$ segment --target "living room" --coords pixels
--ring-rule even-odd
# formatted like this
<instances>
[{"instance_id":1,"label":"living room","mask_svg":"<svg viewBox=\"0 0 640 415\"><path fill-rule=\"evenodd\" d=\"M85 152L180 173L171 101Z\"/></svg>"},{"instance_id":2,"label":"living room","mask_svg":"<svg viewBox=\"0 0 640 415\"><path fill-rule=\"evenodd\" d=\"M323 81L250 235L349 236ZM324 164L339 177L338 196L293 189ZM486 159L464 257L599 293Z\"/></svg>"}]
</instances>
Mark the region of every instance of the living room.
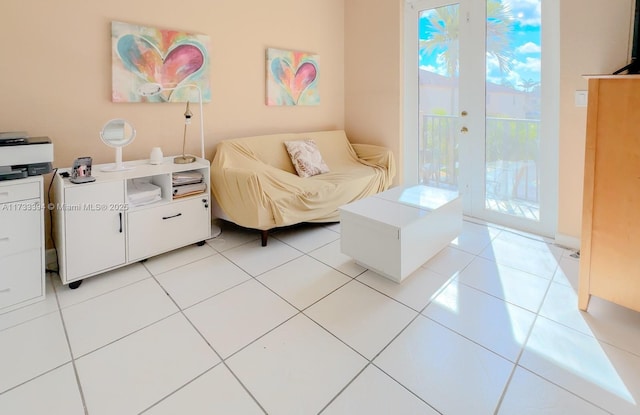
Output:
<instances>
[{"instance_id":1,"label":"living room","mask_svg":"<svg viewBox=\"0 0 640 415\"><path fill-rule=\"evenodd\" d=\"M0 63L0 131L26 131L32 136L48 136L54 145L54 168L69 168L77 157L92 156L94 164L113 162L113 149L102 143L99 133L109 119L124 118L137 130L136 140L124 149L124 160L148 159L152 147L160 147L166 155L181 154L184 104L112 103L111 22L117 21L209 35L211 102L203 104L206 159L211 160L220 140L271 133L344 130L351 141L391 148L399 167L394 183L403 183L403 32L404 2L400 0L328 0L320 2L284 0L240 2L196 0L187 4L148 1L128 2L117 0L108 2L7 0L0 17L2 59ZM577 278L577 260L570 256L580 245L587 109L575 105L575 92L588 89L584 74L608 74L628 63L631 0L611 1L559 1L560 54L559 58L558 199L555 241L568 249L558 250L548 239L519 239L524 246L535 245L541 262L557 258L548 280L565 278L563 287L575 286L566 281ZM162 384L161 392L141 386L156 380L132 369L127 386L141 390L139 398L116 387L113 396L101 394L102 380L90 379L63 400L81 413L125 413L154 412L153 407L200 376L209 377L211 366L227 370L213 385L238 383L229 394L245 403L228 413L340 413L350 413L339 392L363 385L353 381L362 372L374 384L394 371L391 364L371 364L382 349L371 352L352 343L348 335L342 340L357 350L357 357L336 353L349 369L324 393L295 388L295 375L276 385L298 391L300 398L269 388L269 379L281 366L268 366L255 351L255 361L264 362L259 381L245 381L241 373L251 371L239 357L228 363L240 347L208 355L179 377L181 382ZM173 256L120 271L108 282L97 281L79 288L76 300L59 282L48 282L46 309L56 331L63 324L62 310L146 280L153 295L163 292L148 280L205 259L231 278L223 291L268 272L273 280L283 277L273 270L295 259L301 261L297 273L327 253L309 253L322 248L319 241L326 242L343 275L331 270L333 290L344 280L353 285L365 270L337 256L338 225L311 227L309 236L297 229L281 233L274 242L269 254L237 252L236 263L220 254L254 239L254 235L232 227L223 241L210 240L204 247L189 247ZM640 337L637 314L597 303L594 311L605 310L599 325L583 313L571 314L571 324L605 335L599 356L629 354L629 360L602 359L600 368L572 384L575 374L549 375L537 393L541 396L552 388L566 405L563 413L579 407L597 413L635 413L640 392ZM70 347L65 340L50 355L64 356L25 372L19 364L49 357L26 354L13 362L17 377L0 370L0 413L5 405L15 413L28 413L29 405L8 406L44 392L37 379L50 386L62 378L71 384L99 365L90 354L156 321L143 319L101 344ZM265 105L265 50L270 47L311 52L320 56L320 106L274 107ZM389 400L418 400L413 413L466 413L450 401L480 385L472 382L460 386L458 393L432 399L409 380L399 382L391 376L380 382L390 387ZM46 335L30 337L35 327L51 327L51 321L35 322L45 315L38 311L38 318L0 315L0 349L5 351L2 362L10 362L2 343L17 346L33 339L48 345ZM514 395L502 396L508 381L543 375L530 366L509 365L496 362L497 380L488 400L476 396L488 409L477 413L494 413L503 401L514 405ZM428 270L443 286L475 258L480 264L491 256L473 248L472 256L455 251ZM463 232L486 243L503 233L499 243L507 245L519 236L485 224L469 224ZM393 335L385 338L388 344L410 320L408 310L421 313L427 304L420 302L401 311L388 305L383 308L395 316ZM299 303L281 292L289 304L267 303L278 310L278 324L314 303L307 299ZM207 344L187 326L169 320L168 325L193 340L188 346L174 348L176 353L193 349L207 354ZM167 304L155 296L163 318L177 310L176 320L202 299ZM319 335L297 316L293 326L330 349L343 347ZM186 152L199 154L196 128L191 129ZM538 317L546 291L561 296L549 283L531 312ZM314 311L318 321L329 318L331 310L318 306ZM433 332L449 326L433 310L429 317L438 323ZM77 308L75 338L82 339L82 316ZM430 296L464 289L450 284L448 292L424 289ZM315 387L323 382L319 367L308 370L318 375ZM92 324L110 325L92 313ZM478 338L473 340L494 353L501 354ZM147 349L140 348L133 354L142 360ZM519 352L504 359L514 364ZM292 246L304 257L304 261L288 249ZM476 348L464 346L460 349L475 354ZM273 343L251 343L268 349ZM589 400L590 391L603 397ZM262 266L276 257L278 264ZM94 371L107 377L106 368ZM309 407L296 402L308 399ZM517 255L527 256L525 247ZM114 316L116 322L128 318ZM330 336L340 337L339 329ZM157 355L161 360L171 353ZM353 312L348 306L339 310Z\"/></svg>"}]
</instances>

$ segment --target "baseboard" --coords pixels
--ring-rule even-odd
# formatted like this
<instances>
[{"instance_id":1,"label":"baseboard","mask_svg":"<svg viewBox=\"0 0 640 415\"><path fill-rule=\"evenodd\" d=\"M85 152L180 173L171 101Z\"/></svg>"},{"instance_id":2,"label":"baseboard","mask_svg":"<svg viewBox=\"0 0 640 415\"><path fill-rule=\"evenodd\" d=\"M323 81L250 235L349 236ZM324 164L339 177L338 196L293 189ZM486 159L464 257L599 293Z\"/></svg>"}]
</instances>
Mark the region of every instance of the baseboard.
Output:
<instances>
[{"instance_id":1,"label":"baseboard","mask_svg":"<svg viewBox=\"0 0 640 415\"><path fill-rule=\"evenodd\" d=\"M579 250L580 248L581 242L580 238L559 233L556 233L555 238L555 243L560 246L566 247L567 248Z\"/></svg>"},{"instance_id":2,"label":"baseboard","mask_svg":"<svg viewBox=\"0 0 640 415\"><path fill-rule=\"evenodd\" d=\"M47 249L45 252L45 265L47 270L56 270L57 272L58 267L56 250L54 249Z\"/></svg>"}]
</instances>

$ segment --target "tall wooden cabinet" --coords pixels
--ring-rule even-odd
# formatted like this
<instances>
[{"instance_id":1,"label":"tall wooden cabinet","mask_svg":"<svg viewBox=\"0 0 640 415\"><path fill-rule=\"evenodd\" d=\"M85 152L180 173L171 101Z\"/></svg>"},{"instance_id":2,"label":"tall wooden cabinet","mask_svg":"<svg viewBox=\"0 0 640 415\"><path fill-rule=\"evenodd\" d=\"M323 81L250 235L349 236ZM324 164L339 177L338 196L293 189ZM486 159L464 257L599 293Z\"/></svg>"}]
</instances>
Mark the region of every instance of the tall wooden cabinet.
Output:
<instances>
[{"instance_id":1,"label":"tall wooden cabinet","mask_svg":"<svg viewBox=\"0 0 640 415\"><path fill-rule=\"evenodd\" d=\"M579 308L586 311L591 294L640 312L640 75L589 76L589 95L585 160L583 211L579 290Z\"/></svg>"}]
</instances>

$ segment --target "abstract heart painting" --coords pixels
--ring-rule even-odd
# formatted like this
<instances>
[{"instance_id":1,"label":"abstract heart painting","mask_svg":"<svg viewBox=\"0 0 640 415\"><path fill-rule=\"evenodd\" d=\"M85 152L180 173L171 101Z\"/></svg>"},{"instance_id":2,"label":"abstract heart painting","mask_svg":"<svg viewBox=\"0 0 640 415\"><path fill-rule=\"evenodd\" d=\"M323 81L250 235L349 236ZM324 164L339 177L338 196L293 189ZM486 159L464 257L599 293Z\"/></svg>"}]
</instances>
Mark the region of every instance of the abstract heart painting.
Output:
<instances>
[{"instance_id":1,"label":"abstract heart painting","mask_svg":"<svg viewBox=\"0 0 640 415\"><path fill-rule=\"evenodd\" d=\"M113 21L112 26L112 102L175 102L198 101L198 92L196 88L178 88L182 85L195 84L201 89L203 102L210 102L211 98L209 75L209 55L208 50L209 36L180 31L154 28ZM136 91L143 85L150 83L158 84L167 89L154 96L142 96Z\"/></svg>"},{"instance_id":2,"label":"abstract heart painting","mask_svg":"<svg viewBox=\"0 0 640 415\"><path fill-rule=\"evenodd\" d=\"M319 74L318 56L309 53L268 48L266 55L266 75L267 79L266 96L266 105L273 106L312 105L319 105L320 99L318 84Z\"/></svg>"}]
</instances>

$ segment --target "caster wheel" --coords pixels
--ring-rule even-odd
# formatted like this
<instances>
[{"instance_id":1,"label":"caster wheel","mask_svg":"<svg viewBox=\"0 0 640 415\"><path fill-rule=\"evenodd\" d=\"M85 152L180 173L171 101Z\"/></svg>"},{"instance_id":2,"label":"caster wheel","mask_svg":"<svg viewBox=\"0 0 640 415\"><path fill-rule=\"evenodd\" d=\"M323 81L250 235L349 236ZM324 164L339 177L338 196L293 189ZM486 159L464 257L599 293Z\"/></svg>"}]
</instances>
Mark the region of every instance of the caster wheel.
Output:
<instances>
[{"instance_id":1,"label":"caster wheel","mask_svg":"<svg viewBox=\"0 0 640 415\"><path fill-rule=\"evenodd\" d=\"M197 243L197 246L202 246L207 242L203 241L201 241Z\"/></svg>"},{"instance_id":2,"label":"caster wheel","mask_svg":"<svg viewBox=\"0 0 640 415\"><path fill-rule=\"evenodd\" d=\"M80 281L76 281L69 283L69 288L72 289L76 289L81 285L82 281L83 280L78 280Z\"/></svg>"}]
</instances>

